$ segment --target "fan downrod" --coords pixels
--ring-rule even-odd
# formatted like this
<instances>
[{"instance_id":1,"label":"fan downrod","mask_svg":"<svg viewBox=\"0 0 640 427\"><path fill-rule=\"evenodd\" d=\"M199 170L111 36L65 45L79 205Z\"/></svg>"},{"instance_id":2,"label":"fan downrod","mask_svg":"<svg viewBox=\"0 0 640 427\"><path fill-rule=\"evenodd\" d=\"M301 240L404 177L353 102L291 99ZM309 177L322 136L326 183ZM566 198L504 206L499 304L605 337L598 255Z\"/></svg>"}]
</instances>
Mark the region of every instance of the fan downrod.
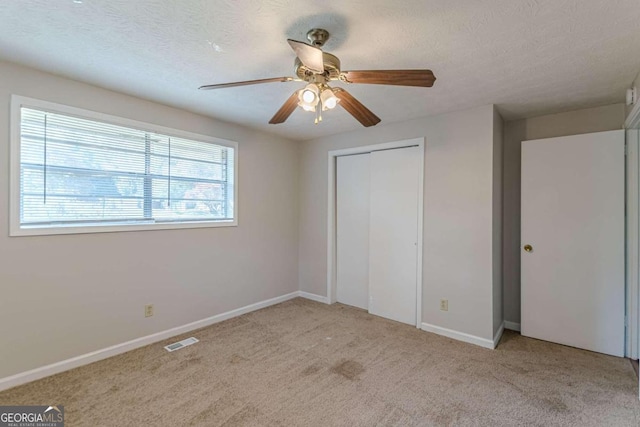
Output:
<instances>
[{"instance_id":1,"label":"fan downrod","mask_svg":"<svg viewBox=\"0 0 640 427\"><path fill-rule=\"evenodd\" d=\"M327 30L319 28L315 28L310 30L307 34L307 39L310 41L311 45L318 47L322 47L326 42L329 38L330 34Z\"/></svg>"}]
</instances>

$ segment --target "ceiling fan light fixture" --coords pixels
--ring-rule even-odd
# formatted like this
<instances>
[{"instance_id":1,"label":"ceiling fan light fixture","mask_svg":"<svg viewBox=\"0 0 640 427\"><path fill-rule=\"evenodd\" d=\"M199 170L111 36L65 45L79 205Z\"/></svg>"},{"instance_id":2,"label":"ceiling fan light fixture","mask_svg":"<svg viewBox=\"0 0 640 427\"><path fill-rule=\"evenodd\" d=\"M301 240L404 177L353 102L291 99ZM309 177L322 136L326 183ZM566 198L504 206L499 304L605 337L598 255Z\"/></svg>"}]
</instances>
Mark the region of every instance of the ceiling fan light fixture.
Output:
<instances>
[{"instance_id":1,"label":"ceiling fan light fixture","mask_svg":"<svg viewBox=\"0 0 640 427\"><path fill-rule=\"evenodd\" d=\"M329 110L335 108L340 100L335 96L335 94L331 88L327 86L321 93L320 98L322 105L323 111Z\"/></svg>"},{"instance_id":2,"label":"ceiling fan light fixture","mask_svg":"<svg viewBox=\"0 0 640 427\"><path fill-rule=\"evenodd\" d=\"M310 83L302 89L299 93L299 99L301 106L305 105L307 106L314 107L314 111L319 99L319 89L317 85L313 83Z\"/></svg>"},{"instance_id":3,"label":"ceiling fan light fixture","mask_svg":"<svg viewBox=\"0 0 640 427\"><path fill-rule=\"evenodd\" d=\"M303 102L310 104L314 102L316 99L316 95L311 90L307 90L305 89L302 94Z\"/></svg>"}]
</instances>

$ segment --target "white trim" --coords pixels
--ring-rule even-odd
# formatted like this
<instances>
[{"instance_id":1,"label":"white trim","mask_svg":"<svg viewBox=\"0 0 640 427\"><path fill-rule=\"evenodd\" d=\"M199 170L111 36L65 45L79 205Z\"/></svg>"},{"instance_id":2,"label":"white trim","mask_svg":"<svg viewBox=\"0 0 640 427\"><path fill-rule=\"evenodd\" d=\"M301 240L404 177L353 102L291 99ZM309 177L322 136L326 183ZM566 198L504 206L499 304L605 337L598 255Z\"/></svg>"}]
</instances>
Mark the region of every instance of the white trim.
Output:
<instances>
[{"instance_id":1,"label":"white trim","mask_svg":"<svg viewBox=\"0 0 640 427\"><path fill-rule=\"evenodd\" d=\"M327 208L327 231L328 235L327 248L327 297L329 304L337 303L337 292L335 292L336 287L337 275L335 266L336 264L336 186L336 157L330 150L328 153L328 193Z\"/></svg>"},{"instance_id":2,"label":"white trim","mask_svg":"<svg viewBox=\"0 0 640 427\"><path fill-rule=\"evenodd\" d=\"M504 329L520 332L521 330L521 324L519 323L508 321L504 321Z\"/></svg>"},{"instance_id":3,"label":"white trim","mask_svg":"<svg viewBox=\"0 0 640 427\"><path fill-rule=\"evenodd\" d=\"M640 173L639 168L640 144L638 140L640 135L640 102L636 102L625 121L627 152L627 227L626 231L627 247L626 295L627 299L627 314L626 318L627 330L625 356L637 360L640 356L640 264L639 260L640 252L639 244L640 234L639 226L640 214L639 193L640 189L638 181Z\"/></svg>"},{"instance_id":4,"label":"white trim","mask_svg":"<svg viewBox=\"0 0 640 427\"><path fill-rule=\"evenodd\" d=\"M291 293L259 302L184 325L142 337L58 362L0 379L0 391L4 390L62 372L120 354L151 344L185 333L208 326L251 312L290 300L300 296L300 291Z\"/></svg>"},{"instance_id":5,"label":"white trim","mask_svg":"<svg viewBox=\"0 0 640 427\"><path fill-rule=\"evenodd\" d=\"M422 322L423 290L423 241L424 197L424 175L425 153L425 139L422 138L418 146L419 147L420 161L419 173L418 196L418 219L417 230L418 234L417 257L417 273L416 278L417 282L416 289L416 299L417 303L416 312L416 327L420 329Z\"/></svg>"},{"instance_id":6,"label":"white trim","mask_svg":"<svg viewBox=\"0 0 640 427\"><path fill-rule=\"evenodd\" d=\"M494 349L495 347L494 341L490 339L483 338L468 334L445 328L425 323L421 323L421 328L422 330L464 342L480 346L481 347L489 349Z\"/></svg>"},{"instance_id":7,"label":"white trim","mask_svg":"<svg viewBox=\"0 0 640 427\"><path fill-rule=\"evenodd\" d=\"M298 291L298 295L299 297L322 303L327 304L329 304L329 301L328 297L310 293L302 291Z\"/></svg>"},{"instance_id":8,"label":"white trim","mask_svg":"<svg viewBox=\"0 0 640 427\"><path fill-rule=\"evenodd\" d=\"M70 106L13 94L11 98L10 121L10 185L9 198L10 236L27 236L111 232L214 227L238 226L238 142L166 127ZM233 148L234 154L234 216L233 220L216 221L170 222L147 224L129 224L82 226L64 226L33 228L21 228L20 223L20 214L19 210L20 202L20 111L21 107L31 108L83 118L165 135L205 142Z\"/></svg>"},{"instance_id":9,"label":"white trim","mask_svg":"<svg viewBox=\"0 0 640 427\"><path fill-rule=\"evenodd\" d=\"M627 198L626 209L626 258L626 337L625 356L632 359L638 359L639 353L638 343L639 321L638 311L639 307L639 276L638 272L639 266L639 189L639 148L638 137L640 132L636 129L628 129L626 133L626 194Z\"/></svg>"},{"instance_id":10,"label":"white trim","mask_svg":"<svg viewBox=\"0 0 640 427\"><path fill-rule=\"evenodd\" d=\"M502 322L498 330L494 336L493 343L493 349L495 349L498 345L503 334L505 329L505 322Z\"/></svg>"},{"instance_id":11,"label":"white trim","mask_svg":"<svg viewBox=\"0 0 640 427\"><path fill-rule=\"evenodd\" d=\"M44 227L34 228L21 228L19 222L19 215L14 217L12 213L9 237L35 236L77 234L85 234L138 231L161 230L184 229L221 227L233 227L237 226L237 219L232 221L205 221L183 222L167 222L147 224L129 224L84 226L60 226L48 228Z\"/></svg>"},{"instance_id":12,"label":"white trim","mask_svg":"<svg viewBox=\"0 0 640 427\"><path fill-rule=\"evenodd\" d=\"M422 303L423 231L423 223L424 167L425 138L415 138L406 140L328 151L328 158L327 238L327 300L329 304L336 303L336 244L335 240L336 226L335 222L336 212L335 202L336 192L336 158L340 156L369 153L376 151L408 147L418 146L421 158L419 172L420 178L418 200L418 224L417 267L416 306L416 327L421 328L422 312Z\"/></svg>"}]
</instances>

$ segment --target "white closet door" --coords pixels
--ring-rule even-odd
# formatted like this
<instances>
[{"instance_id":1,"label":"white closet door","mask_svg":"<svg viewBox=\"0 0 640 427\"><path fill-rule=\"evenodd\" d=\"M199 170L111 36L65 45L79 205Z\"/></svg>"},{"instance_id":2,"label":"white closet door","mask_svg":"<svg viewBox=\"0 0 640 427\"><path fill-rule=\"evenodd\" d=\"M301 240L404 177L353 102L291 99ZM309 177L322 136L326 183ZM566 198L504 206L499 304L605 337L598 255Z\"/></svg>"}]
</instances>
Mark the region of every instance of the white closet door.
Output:
<instances>
[{"instance_id":1,"label":"white closet door","mask_svg":"<svg viewBox=\"0 0 640 427\"><path fill-rule=\"evenodd\" d=\"M624 346L625 279L624 274L624 195L625 183L624 130L522 142L522 184L521 261L522 335L531 337L612 355L623 356Z\"/></svg>"},{"instance_id":2,"label":"white closet door","mask_svg":"<svg viewBox=\"0 0 640 427\"><path fill-rule=\"evenodd\" d=\"M337 184L336 193L336 201L337 213L336 217L337 295L338 302L365 309L368 309L369 267L369 192L370 171L369 164L370 157L369 153L339 157L337 159L336 180Z\"/></svg>"},{"instance_id":3,"label":"white closet door","mask_svg":"<svg viewBox=\"0 0 640 427\"><path fill-rule=\"evenodd\" d=\"M371 158L369 246L369 313L409 324L416 325L417 264L418 203L420 152L418 147L405 148L372 152Z\"/></svg>"}]
</instances>

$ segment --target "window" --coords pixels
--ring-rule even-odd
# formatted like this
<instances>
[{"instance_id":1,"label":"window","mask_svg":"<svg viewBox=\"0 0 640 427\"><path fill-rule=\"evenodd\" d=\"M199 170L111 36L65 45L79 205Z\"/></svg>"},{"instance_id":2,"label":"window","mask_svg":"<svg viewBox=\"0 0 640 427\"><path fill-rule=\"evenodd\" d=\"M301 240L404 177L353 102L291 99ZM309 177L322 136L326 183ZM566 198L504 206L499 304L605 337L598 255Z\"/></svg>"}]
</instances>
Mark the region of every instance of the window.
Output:
<instances>
[{"instance_id":1,"label":"window","mask_svg":"<svg viewBox=\"0 0 640 427\"><path fill-rule=\"evenodd\" d=\"M12 123L12 190L16 197L12 197L12 235L49 234L231 225L236 225L235 187L236 143L210 138L77 109L14 96Z\"/></svg>"}]
</instances>

